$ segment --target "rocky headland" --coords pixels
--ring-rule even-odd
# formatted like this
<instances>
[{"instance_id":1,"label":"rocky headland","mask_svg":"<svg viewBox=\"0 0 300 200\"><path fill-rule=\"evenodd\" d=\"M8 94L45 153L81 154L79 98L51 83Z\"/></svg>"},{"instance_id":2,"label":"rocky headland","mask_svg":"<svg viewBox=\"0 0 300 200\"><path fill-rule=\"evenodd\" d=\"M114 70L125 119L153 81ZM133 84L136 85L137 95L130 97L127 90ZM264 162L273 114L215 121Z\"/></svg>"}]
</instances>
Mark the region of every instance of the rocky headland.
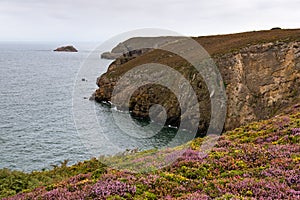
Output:
<instances>
[{"instance_id":1,"label":"rocky headland","mask_svg":"<svg viewBox=\"0 0 300 200\"><path fill-rule=\"evenodd\" d=\"M164 37L137 37L131 38L125 41L120 43L109 52L105 52L101 54L101 58L113 60L119 58L123 56L124 52L129 52L131 53L124 56L126 57L135 57L150 50L150 48L137 49L134 47L139 46L143 46L147 47L150 44L156 48L158 48L169 44L176 40L180 39L182 37L174 37L166 36ZM133 56L130 55L133 54Z\"/></svg>"},{"instance_id":2,"label":"rocky headland","mask_svg":"<svg viewBox=\"0 0 300 200\"><path fill-rule=\"evenodd\" d=\"M299 100L300 94L299 90L300 86L300 30L271 30L269 31L250 32L235 34L211 36L192 38L203 46L211 56L216 64L223 78L227 96L227 115L225 125L225 130L231 130L242 125L255 121L272 117L282 110ZM201 116L198 133L204 134L208 127L210 119L210 102L208 89L199 73L188 63L177 55L159 49L135 50L129 48L132 41L141 43L146 40L153 40L153 38L134 38L120 44L111 51L120 54L118 58L110 65L107 72L100 77L97 81L99 88L95 93L95 100L99 102L111 100L111 96L115 85L123 74L136 66L147 63L160 63L171 67L182 74L190 83L198 96L199 106ZM177 99L167 88L156 85L148 85L138 89L134 94L130 101L130 110L133 116L144 118L148 117L149 108L154 104L159 104L165 106L167 113L167 120L166 124L177 126L180 124L180 115L182 115L181 121L185 116L190 117L187 113L181 113ZM164 37L164 40L160 39L157 45L168 45L169 37ZM183 94L182 96L187 103L189 97ZM123 48L128 53L121 53ZM192 119L190 123L196 123ZM127 89L130 90L130 84Z\"/></svg>"}]
</instances>

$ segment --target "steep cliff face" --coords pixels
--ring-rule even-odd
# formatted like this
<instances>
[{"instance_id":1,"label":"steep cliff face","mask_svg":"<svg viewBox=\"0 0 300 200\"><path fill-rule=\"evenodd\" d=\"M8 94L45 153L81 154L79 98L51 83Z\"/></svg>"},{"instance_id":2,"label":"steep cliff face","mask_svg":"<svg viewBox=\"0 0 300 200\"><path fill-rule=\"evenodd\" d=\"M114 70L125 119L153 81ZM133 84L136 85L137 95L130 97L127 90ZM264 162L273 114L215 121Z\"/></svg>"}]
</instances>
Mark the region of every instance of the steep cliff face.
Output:
<instances>
[{"instance_id":1,"label":"steep cliff face","mask_svg":"<svg viewBox=\"0 0 300 200\"><path fill-rule=\"evenodd\" d=\"M228 99L227 104L227 116L225 125L225 129L229 130L253 121L268 118L275 115L280 110L298 101L300 96L300 43L295 40L282 42L277 41L248 45L232 52L219 53L212 56L222 75L225 86ZM127 62L121 62L117 59L112 65L109 70L98 79L97 83L99 88L95 93L95 101L111 101L111 95L115 85L119 79L126 71L144 63L155 62L168 65L178 71L189 81L198 97L199 107L201 113L201 117L199 125L199 133L204 133L208 126L210 118L210 102L207 87L203 81L201 75L191 66L182 59L175 55L159 50L154 50ZM182 116L181 120L189 120L191 124L196 123L188 113L181 113L178 101L174 95L166 88L156 85L148 85L138 89L131 98L130 105L130 109L133 115L139 117L148 117L149 108L154 104L159 104L164 106L167 111L167 123L176 126L180 124L180 113ZM189 97L183 94L182 98L189 103ZM157 113L158 118L162 113ZM159 77L164 74L158 74ZM194 105L185 105L188 106L196 106ZM181 91L185 91L184 87Z\"/></svg>"},{"instance_id":2,"label":"steep cliff face","mask_svg":"<svg viewBox=\"0 0 300 200\"><path fill-rule=\"evenodd\" d=\"M241 49L239 52L225 55L215 59L216 62L220 69L224 79L228 99L227 110L227 118L225 128L231 129L243 124L256 120L268 118L274 115L280 110L288 106L299 98L300 94L299 90L300 86L300 53L299 42L292 42L288 43L278 42L255 45Z\"/></svg>"}]
</instances>

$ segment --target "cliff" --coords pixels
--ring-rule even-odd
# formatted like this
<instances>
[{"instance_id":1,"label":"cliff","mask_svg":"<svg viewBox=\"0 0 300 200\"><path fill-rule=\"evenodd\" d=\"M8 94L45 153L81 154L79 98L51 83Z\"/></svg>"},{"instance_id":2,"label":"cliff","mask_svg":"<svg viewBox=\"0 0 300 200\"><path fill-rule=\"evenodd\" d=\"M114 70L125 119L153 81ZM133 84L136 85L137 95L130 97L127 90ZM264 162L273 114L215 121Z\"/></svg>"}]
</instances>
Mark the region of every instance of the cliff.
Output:
<instances>
[{"instance_id":1,"label":"cliff","mask_svg":"<svg viewBox=\"0 0 300 200\"><path fill-rule=\"evenodd\" d=\"M227 116L225 126L225 130L230 130L253 121L264 119L274 116L280 111L298 101L300 96L299 90L300 86L300 30L270 30L272 31L251 32L235 34L193 38L198 42L209 52L221 72L226 89L228 99L227 104ZM97 82L99 88L95 93L95 100L99 102L111 100L111 94L115 85L121 76L127 71L142 64L154 62L164 64L173 68L184 76L191 84L198 97L199 107L201 114L199 129L199 133L203 134L207 129L210 118L210 102L208 90L200 74L188 63L178 56L168 52L160 50L153 50L141 54L136 57L131 57L127 55L123 55L110 65L108 71L99 78ZM130 103L130 108L133 116L147 118L149 109L154 104L159 104L164 106L167 111L167 124L178 126L180 123L180 113L183 117L181 120L185 120L185 116L190 117L187 113L181 113L177 99L167 88L156 85L148 85L138 89L131 98ZM182 97L188 103L189 97L183 94ZM189 123L196 123L192 119ZM129 84L128 91L132 87Z\"/></svg>"}]
</instances>

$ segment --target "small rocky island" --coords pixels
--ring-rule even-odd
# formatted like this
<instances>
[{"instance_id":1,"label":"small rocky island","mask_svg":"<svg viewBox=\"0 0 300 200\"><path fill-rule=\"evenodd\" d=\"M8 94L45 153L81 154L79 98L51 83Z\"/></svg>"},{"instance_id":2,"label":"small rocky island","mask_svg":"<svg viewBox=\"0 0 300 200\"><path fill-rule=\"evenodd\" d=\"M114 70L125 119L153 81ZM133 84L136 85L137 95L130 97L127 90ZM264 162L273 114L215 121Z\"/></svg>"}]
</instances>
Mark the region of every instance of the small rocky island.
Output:
<instances>
[{"instance_id":1,"label":"small rocky island","mask_svg":"<svg viewBox=\"0 0 300 200\"><path fill-rule=\"evenodd\" d=\"M74 46L68 45L70 46L63 46L56 49L53 51L62 52L78 52L78 51Z\"/></svg>"}]
</instances>

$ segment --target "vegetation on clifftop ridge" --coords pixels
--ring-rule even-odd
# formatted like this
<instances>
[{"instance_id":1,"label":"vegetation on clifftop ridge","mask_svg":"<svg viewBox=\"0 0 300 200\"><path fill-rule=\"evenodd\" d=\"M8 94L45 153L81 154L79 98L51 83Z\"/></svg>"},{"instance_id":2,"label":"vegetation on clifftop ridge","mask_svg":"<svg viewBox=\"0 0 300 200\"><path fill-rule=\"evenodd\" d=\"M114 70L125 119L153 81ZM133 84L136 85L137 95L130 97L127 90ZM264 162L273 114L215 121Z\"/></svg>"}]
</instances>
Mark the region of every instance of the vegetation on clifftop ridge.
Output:
<instances>
[{"instance_id":1,"label":"vegetation on clifftop ridge","mask_svg":"<svg viewBox=\"0 0 300 200\"><path fill-rule=\"evenodd\" d=\"M300 104L285 110L282 114L267 120L255 122L228 132L220 137L217 144L207 157L199 157L199 148L204 138L197 138L190 143L190 149L185 152L181 158L171 165L162 169L147 173L132 173L128 171L120 171L104 166L99 160L94 159L68 167L63 163L61 167L57 167L50 171L26 173L11 171L6 169L0 170L0 194L1 198L11 195L16 195L3 199L7 200L28 199L121 199L300 199Z\"/></svg>"}]
</instances>

